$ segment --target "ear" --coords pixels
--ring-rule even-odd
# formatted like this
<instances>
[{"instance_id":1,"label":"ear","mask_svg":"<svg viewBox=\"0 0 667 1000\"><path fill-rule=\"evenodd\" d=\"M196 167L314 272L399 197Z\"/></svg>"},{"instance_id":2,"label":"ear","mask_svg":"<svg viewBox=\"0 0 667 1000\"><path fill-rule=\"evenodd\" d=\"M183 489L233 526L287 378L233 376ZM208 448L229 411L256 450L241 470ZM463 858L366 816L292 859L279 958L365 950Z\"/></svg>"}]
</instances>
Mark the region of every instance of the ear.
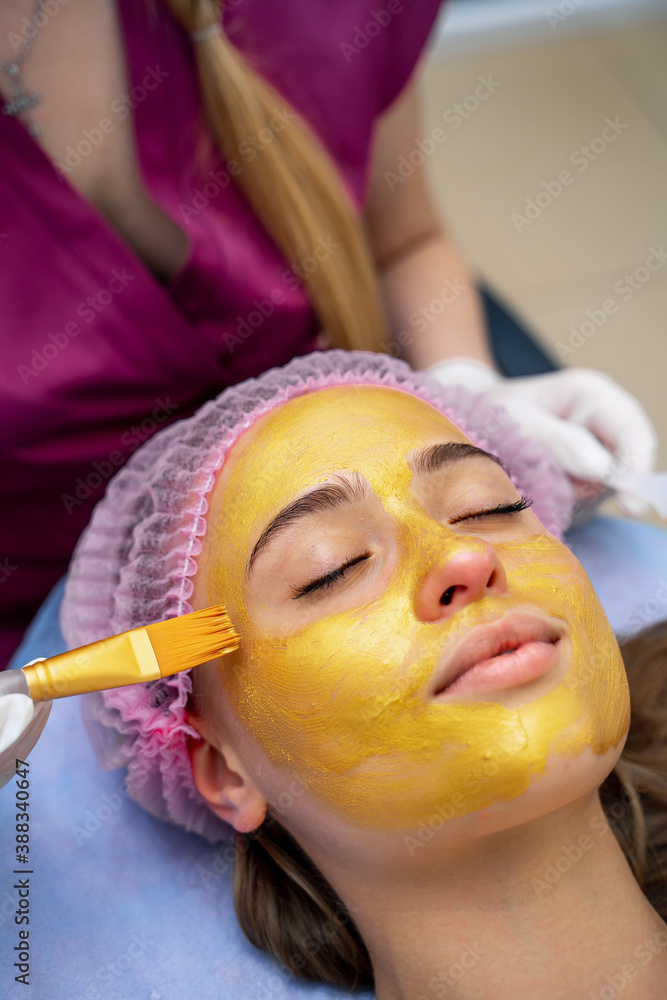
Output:
<instances>
[{"instance_id":1,"label":"ear","mask_svg":"<svg viewBox=\"0 0 667 1000\"><path fill-rule=\"evenodd\" d=\"M195 785L212 810L241 833L249 833L258 828L266 818L267 801L255 784L235 750L230 744L224 744L221 750L204 738L197 740L188 736L187 743Z\"/></svg>"}]
</instances>

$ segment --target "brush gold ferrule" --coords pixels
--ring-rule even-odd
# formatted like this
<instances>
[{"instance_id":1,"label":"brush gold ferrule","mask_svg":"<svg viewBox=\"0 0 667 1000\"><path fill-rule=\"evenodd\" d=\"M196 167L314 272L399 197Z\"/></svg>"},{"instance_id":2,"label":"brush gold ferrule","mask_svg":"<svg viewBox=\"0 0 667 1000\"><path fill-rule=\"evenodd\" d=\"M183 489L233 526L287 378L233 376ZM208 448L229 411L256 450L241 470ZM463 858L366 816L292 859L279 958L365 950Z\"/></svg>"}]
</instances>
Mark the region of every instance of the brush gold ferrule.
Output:
<instances>
[{"instance_id":1,"label":"brush gold ferrule","mask_svg":"<svg viewBox=\"0 0 667 1000\"><path fill-rule=\"evenodd\" d=\"M23 668L31 697L35 702L156 680L162 676L156 656L145 628L140 627L110 638L98 641L30 665Z\"/></svg>"}]
</instances>

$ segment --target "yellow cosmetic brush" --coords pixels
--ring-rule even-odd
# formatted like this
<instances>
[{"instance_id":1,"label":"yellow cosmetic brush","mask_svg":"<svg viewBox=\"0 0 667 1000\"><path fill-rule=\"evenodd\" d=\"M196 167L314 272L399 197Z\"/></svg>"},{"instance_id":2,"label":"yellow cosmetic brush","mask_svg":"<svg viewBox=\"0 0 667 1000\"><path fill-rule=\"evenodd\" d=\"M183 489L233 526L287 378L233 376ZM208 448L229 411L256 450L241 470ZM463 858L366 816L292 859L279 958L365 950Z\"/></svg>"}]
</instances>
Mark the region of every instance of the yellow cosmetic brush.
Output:
<instances>
[{"instance_id":1,"label":"yellow cosmetic brush","mask_svg":"<svg viewBox=\"0 0 667 1000\"><path fill-rule=\"evenodd\" d=\"M0 674L0 695L17 693L27 695L35 702L151 681L186 670L238 648L239 639L223 606L218 605L199 611L128 631L49 658L36 660L23 667Z\"/></svg>"}]
</instances>

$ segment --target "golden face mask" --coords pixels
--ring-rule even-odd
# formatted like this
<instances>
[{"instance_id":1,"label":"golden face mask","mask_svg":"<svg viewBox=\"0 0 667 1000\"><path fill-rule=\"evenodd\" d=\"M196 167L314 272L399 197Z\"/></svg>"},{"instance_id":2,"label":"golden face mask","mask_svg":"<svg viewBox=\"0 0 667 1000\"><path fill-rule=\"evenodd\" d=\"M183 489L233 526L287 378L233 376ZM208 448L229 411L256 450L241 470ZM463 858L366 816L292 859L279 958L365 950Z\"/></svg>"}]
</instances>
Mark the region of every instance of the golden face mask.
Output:
<instances>
[{"instance_id":1,"label":"golden face mask","mask_svg":"<svg viewBox=\"0 0 667 1000\"><path fill-rule=\"evenodd\" d=\"M212 495L208 534L208 600L225 604L242 639L240 651L222 661L219 674L238 716L271 761L282 766L339 814L361 825L389 829L411 828L436 807L448 820L521 795L541 774L550 755L576 756L588 748L601 755L621 741L629 724L629 697L623 664L611 628L584 570L566 547L549 534L531 512L460 521L461 515L517 501L518 494L503 470L489 459L475 458L430 474L415 475L410 463L416 451L439 442L470 443L454 424L430 405L396 389L353 386L325 389L284 403L259 421L235 444ZM564 632L558 668L523 691L504 691L489 697L433 698L431 681L444 653L474 627L526 607L559 623ZM477 552L491 544L505 572L506 586L483 592L451 614L432 620L420 610L420 596L430 573L462 552ZM248 559L263 531L282 509L320 483L350 482L353 501L339 510L325 507L315 515L285 524L260 549L248 575ZM330 582L307 591L308 583L329 574ZM342 580L335 570L357 558Z\"/></svg>"}]
</instances>

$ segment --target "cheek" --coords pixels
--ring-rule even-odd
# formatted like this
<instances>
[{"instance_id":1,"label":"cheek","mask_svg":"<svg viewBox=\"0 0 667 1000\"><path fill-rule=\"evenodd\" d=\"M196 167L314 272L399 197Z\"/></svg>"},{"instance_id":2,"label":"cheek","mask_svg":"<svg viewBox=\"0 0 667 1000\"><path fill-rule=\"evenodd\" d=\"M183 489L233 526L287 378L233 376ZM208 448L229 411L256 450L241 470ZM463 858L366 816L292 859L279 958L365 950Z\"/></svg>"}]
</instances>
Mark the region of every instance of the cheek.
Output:
<instances>
[{"instance_id":1,"label":"cheek","mask_svg":"<svg viewBox=\"0 0 667 1000\"><path fill-rule=\"evenodd\" d=\"M629 725L630 702L626 673L616 638L598 598L583 568L566 546L549 536L531 541L531 561L527 563L520 545L508 545L502 557L507 570L510 592L521 601L534 601L548 614L566 621L572 643L572 653L570 669L562 685L563 691L579 700L583 709L580 733L596 754L603 754L622 739ZM568 749L568 734L565 730L553 744L552 751ZM527 705L523 712L526 718L535 714L535 709Z\"/></svg>"},{"instance_id":2,"label":"cheek","mask_svg":"<svg viewBox=\"0 0 667 1000\"><path fill-rule=\"evenodd\" d=\"M538 534L527 539L513 540L496 544L495 548L506 572L509 592L512 596L538 605L549 614L566 619L578 628L582 610L589 598L595 598L597 605L596 614L604 614L596 598L592 587L581 565L564 545L548 534Z\"/></svg>"},{"instance_id":3,"label":"cheek","mask_svg":"<svg viewBox=\"0 0 667 1000\"><path fill-rule=\"evenodd\" d=\"M306 627L289 636L252 635L245 646L243 680L235 685L236 709L270 756L278 745L281 761L297 768L307 762L330 771L343 772L388 740L388 731L396 715L424 679L424 673L408 667L415 626L408 599L391 591L364 611L345 611Z\"/></svg>"}]
</instances>

